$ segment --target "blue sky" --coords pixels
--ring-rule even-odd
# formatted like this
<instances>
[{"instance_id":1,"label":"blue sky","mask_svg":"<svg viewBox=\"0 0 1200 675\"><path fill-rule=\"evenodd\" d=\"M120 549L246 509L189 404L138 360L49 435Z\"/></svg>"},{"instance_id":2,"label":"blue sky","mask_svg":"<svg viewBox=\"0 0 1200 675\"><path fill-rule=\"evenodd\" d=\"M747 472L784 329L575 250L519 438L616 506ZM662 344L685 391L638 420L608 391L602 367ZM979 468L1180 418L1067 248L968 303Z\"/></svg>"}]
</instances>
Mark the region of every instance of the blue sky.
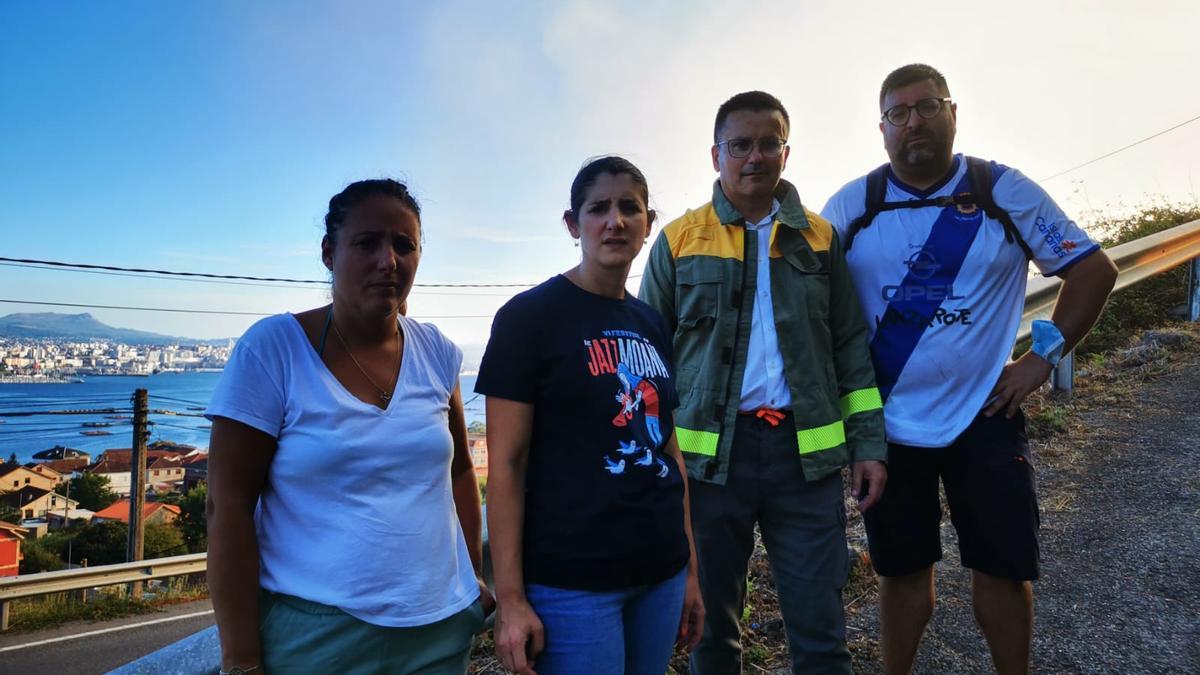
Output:
<instances>
[{"instance_id":1,"label":"blue sky","mask_svg":"<svg viewBox=\"0 0 1200 675\"><path fill-rule=\"evenodd\" d=\"M1040 179L1200 114L1200 90L1193 86L1200 49L1190 32L1200 23L1200 2L1017 2L985 9L936 0L918 6L890 3L651 2L23 3L0 3L0 200L0 256L233 274L323 278L317 247L326 200L350 180L385 175L406 179L423 202L426 245L418 283L538 282L573 265L578 255L559 220L573 174L587 157L616 151L638 162L650 180L653 202L665 220L707 200L714 175L708 157L713 112L735 92L759 87L777 94L791 110L793 154L786 174L814 210L843 183L885 160L876 126L878 83L891 68L918 59L944 71L959 107L958 149L997 159ZM0 299L258 312L293 311L324 304L321 290L188 283L0 266ZM1080 221L1158 199L1195 201L1200 193L1200 122L1044 185ZM416 317L484 317L431 319L457 341L483 342L493 313L512 291L485 289L414 293L410 305ZM237 336L253 317L71 309L0 303L0 314L22 311L87 311L113 325L198 337Z\"/></svg>"}]
</instances>

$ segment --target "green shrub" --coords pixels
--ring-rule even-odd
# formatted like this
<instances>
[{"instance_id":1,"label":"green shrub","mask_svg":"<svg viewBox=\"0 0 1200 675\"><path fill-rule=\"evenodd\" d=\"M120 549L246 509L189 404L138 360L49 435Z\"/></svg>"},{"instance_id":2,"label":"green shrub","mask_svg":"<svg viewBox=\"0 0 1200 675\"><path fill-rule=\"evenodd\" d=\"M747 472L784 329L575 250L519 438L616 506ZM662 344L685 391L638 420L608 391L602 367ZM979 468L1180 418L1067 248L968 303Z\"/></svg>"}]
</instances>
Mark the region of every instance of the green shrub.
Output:
<instances>
[{"instance_id":1,"label":"green shrub","mask_svg":"<svg viewBox=\"0 0 1200 675\"><path fill-rule=\"evenodd\" d=\"M114 588L110 591L95 594L86 604L73 597L75 592L54 594L32 598L14 600L11 612L11 629L15 631L44 629L77 620L100 621L137 614L161 611L150 602L131 599L124 594L123 590Z\"/></svg>"},{"instance_id":2,"label":"green shrub","mask_svg":"<svg viewBox=\"0 0 1200 675\"><path fill-rule=\"evenodd\" d=\"M125 523L114 521L89 524L81 529L74 541L74 556L77 560L86 559L91 566L121 563L126 561L128 527Z\"/></svg>"},{"instance_id":3,"label":"green shrub","mask_svg":"<svg viewBox=\"0 0 1200 675\"><path fill-rule=\"evenodd\" d=\"M1145 280L1112 296L1095 327L1075 350L1081 355L1110 351L1125 346L1132 335L1142 330L1163 324L1169 318L1169 311L1187 302L1187 265L1180 265L1172 270ZM1103 218L1089 228L1094 236L1099 236L1103 247L1108 248L1144 237L1200 218L1200 205L1149 205L1134 215L1122 218Z\"/></svg>"},{"instance_id":4,"label":"green shrub","mask_svg":"<svg viewBox=\"0 0 1200 675\"><path fill-rule=\"evenodd\" d=\"M19 564L18 573L21 575L60 570L66 566L62 558L54 552L42 545L40 541L34 540L21 541L22 558Z\"/></svg>"},{"instance_id":5,"label":"green shrub","mask_svg":"<svg viewBox=\"0 0 1200 675\"><path fill-rule=\"evenodd\" d=\"M150 523L145 526L143 538L143 559L149 559L187 554L189 552L182 531L172 523Z\"/></svg>"}]
</instances>

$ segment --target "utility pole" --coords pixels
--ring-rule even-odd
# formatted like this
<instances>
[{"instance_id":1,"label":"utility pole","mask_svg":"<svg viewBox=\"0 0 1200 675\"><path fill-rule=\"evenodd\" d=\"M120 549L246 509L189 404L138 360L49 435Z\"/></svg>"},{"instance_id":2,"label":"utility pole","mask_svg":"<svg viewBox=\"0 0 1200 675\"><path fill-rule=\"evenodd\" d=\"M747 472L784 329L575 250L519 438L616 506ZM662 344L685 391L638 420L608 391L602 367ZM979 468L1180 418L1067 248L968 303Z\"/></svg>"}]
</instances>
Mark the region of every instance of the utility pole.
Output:
<instances>
[{"instance_id":1,"label":"utility pole","mask_svg":"<svg viewBox=\"0 0 1200 675\"><path fill-rule=\"evenodd\" d=\"M131 487L129 529L127 555L127 562L139 561L143 560L144 540L144 520L146 465L146 442L148 435L148 391L144 389L136 389L133 398L133 441L131 459ZM130 596L139 600L142 593L142 582L132 582L130 586Z\"/></svg>"},{"instance_id":2,"label":"utility pole","mask_svg":"<svg viewBox=\"0 0 1200 675\"><path fill-rule=\"evenodd\" d=\"M70 476L66 481L64 512L63 525L62 529L67 530L70 520ZM72 570L72 553L71 549L73 542L73 538L68 538L68 563L67 568Z\"/></svg>"}]
</instances>

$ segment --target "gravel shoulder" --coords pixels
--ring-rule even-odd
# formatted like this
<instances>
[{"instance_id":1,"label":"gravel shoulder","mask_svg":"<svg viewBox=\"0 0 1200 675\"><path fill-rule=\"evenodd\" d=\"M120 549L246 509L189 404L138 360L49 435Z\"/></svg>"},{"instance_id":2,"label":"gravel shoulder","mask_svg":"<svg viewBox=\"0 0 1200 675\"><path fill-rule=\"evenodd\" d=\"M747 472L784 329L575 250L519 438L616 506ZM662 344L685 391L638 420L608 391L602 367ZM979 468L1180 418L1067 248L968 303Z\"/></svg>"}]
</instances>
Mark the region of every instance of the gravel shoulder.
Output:
<instances>
[{"instance_id":1,"label":"gravel shoulder","mask_svg":"<svg viewBox=\"0 0 1200 675\"><path fill-rule=\"evenodd\" d=\"M1030 434L1038 471L1042 521L1042 579L1035 584L1035 635L1032 658L1034 673L1139 673L1200 672L1200 395L1200 359L1193 330L1189 332L1188 348L1122 360L1118 357L1083 379L1074 397L1044 396L1032 406L1067 408L1065 429L1050 436ZM970 612L970 573L960 566L953 528L946 517L943 527L945 559L937 565L938 605L913 670L918 673L978 673L993 671L987 648ZM873 587L849 613L856 672L877 673L877 624Z\"/></svg>"},{"instance_id":2,"label":"gravel shoulder","mask_svg":"<svg viewBox=\"0 0 1200 675\"><path fill-rule=\"evenodd\" d=\"M1034 673L1200 673L1200 326L1178 326L1149 334L1129 349L1078 368L1074 395L1035 393L1025 405L1037 473L1041 513L1042 579L1035 584L1035 633L1031 664ZM942 526L944 559L936 566L938 605L918 654L915 674L994 673L984 639L976 626L970 605L970 572L960 565L955 534L946 512ZM743 635L744 673L785 675L791 671L767 557L760 543L750 563L750 591ZM848 640L856 673L878 673L877 583L866 555L866 539L852 499L846 498L851 515L848 540L858 559L844 595L847 607ZM477 648L471 673L503 673L491 653L490 634ZM677 653L670 672L687 673L686 656Z\"/></svg>"}]
</instances>

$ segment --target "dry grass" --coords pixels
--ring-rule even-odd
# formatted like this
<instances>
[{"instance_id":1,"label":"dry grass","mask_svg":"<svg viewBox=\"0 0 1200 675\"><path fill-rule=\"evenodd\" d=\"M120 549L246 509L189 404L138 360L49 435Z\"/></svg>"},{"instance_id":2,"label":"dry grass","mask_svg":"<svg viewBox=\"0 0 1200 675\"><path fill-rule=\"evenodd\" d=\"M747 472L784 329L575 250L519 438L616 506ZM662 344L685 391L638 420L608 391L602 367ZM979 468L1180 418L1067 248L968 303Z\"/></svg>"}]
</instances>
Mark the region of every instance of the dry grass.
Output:
<instances>
[{"instance_id":1,"label":"dry grass","mask_svg":"<svg viewBox=\"0 0 1200 675\"><path fill-rule=\"evenodd\" d=\"M1106 354L1092 354L1077 365L1073 393L1052 392L1047 386L1031 395L1024 405L1031 444L1039 463L1067 473L1075 472L1088 451L1104 441L1105 431L1089 427L1088 414L1103 409L1107 415L1126 414L1133 422L1137 415L1135 401L1141 384L1182 368L1187 360L1179 358L1179 354L1200 351L1200 325L1172 323L1159 330L1186 336L1182 345L1139 347L1140 336L1129 341L1124 349ZM784 630L765 550L756 536L756 547L750 563L747 610L743 622L744 673L777 673L790 667ZM847 494L848 536L854 556L850 578L843 592L849 623L858 612L874 612L877 602L877 579L871 567L861 520L853 501ZM856 664L879 663L877 637L848 625L848 645ZM1074 508L1077 484L1069 481L1042 497L1042 508L1051 513L1069 512ZM492 654L490 633L480 641L473 658L470 672L489 675L504 672ZM678 652L671 662L670 675L687 673L687 656Z\"/></svg>"},{"instance_id":2,"label":"dry grass","mask_svg":"<svg viewBox=\"0 0 1200 675\"><path fill-rule=\"evenodd\" d=\"M129 616L161 612L164 606L208 598L207 584L195 584L185 577L177 577L169 580L142 599L129 598L125 585L108 586L88 592L85 603L82 591L58 593L38 597L13 600L11 611L10 632L32 631L55 627L71 621L102 621Z\"/></svg>"},{"instance_id":3,"label":"dry grass","mask_svg":"<svg viewBox=\"0 0 1200 675\"><path fill-rule=\"evenodd\" d=\"M1169 346L1157 344L1141 345L1142 336L1131 338L1123 348L1110 353L1091 355L1077 364L1074 391L1069 394L1051 391L1047 386L1032 394L1023 405L1028 422L1029 435L1038 462L1060 470L1071 471L1077 469L1080 459L1100 440L1089 425L1089 413L1102 410L1109 416L1124 415L1133 423L1137 417L1137 392L1143 384L1183 367L1184 359L1178 358L1180 353L1190 353L1200 350L1200 326L1184 323L1171 323L1156 332L1180 335L1180 344ZM1052 504L1069 507L1069 494L1050 494L1043 499L1048 508Z\"/></svg>"}]
</instances>

